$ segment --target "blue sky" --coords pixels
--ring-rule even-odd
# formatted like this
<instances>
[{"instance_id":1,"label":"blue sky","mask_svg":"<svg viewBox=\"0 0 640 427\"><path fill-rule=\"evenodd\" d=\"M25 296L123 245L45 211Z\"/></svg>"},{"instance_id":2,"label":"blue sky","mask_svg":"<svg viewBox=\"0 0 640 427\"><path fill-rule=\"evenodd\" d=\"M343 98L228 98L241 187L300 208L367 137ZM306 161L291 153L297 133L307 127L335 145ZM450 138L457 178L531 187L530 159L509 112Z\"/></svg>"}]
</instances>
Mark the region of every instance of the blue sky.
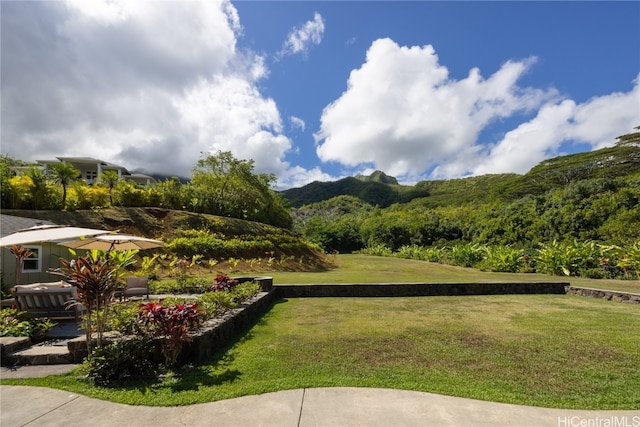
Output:
<instances>
[{"instance_id":1,"label":"blue sky","mask_svg":"<svg viewBox=\"0 0 640 427\"><path fill-rule=\"evenodd\" d=\"M256 171L276 174L279 188L299 186L315 180L331 180L380 169L407 184L422 180L508 172L524 173L544 158L613 145L616 137L640 125L640 2L493 2L247 1L109 2L81 0L64 2L0 2L2 25L2 153L25 160L49 159L58 156L90 156L150 172L187 176L202 152L231 151L239 158L254 159Z\"/></svg>"}]
</instances>

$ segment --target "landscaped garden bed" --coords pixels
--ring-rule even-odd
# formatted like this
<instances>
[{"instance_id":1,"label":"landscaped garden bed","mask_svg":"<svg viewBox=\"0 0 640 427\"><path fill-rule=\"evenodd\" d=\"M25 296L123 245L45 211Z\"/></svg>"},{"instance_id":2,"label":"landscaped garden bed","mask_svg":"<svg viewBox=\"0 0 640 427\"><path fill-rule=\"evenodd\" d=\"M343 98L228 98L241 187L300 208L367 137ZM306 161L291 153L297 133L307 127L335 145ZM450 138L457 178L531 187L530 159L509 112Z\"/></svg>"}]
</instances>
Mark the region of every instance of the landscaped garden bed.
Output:
<instances>
[{"instance_id":1,"label":"landscaped garden bed","mask_svg":"<svg viewBox=\"0 0 640 427\"><path fill-rule=\"evenodd\" d=\"M276 297L276 291L272 289L267 292L261 292L243 302L236 308L230 309L218 317L204 321L198 330L190 334L191 340L182 349L178 357L181 362L196 362L201 361L228 344L243 330L247 328L261 316L273 303ZM68 346L74 362L81 363L88 355L86 342L84 337L79 337L68 342ZM117 332L105 334L105 345L113 343L128 338L127 335ZM157 355L153 358L157 360L161 357ZM159 352L161 348L157 347L155 351Z\"/></svg>"}]
</instances>

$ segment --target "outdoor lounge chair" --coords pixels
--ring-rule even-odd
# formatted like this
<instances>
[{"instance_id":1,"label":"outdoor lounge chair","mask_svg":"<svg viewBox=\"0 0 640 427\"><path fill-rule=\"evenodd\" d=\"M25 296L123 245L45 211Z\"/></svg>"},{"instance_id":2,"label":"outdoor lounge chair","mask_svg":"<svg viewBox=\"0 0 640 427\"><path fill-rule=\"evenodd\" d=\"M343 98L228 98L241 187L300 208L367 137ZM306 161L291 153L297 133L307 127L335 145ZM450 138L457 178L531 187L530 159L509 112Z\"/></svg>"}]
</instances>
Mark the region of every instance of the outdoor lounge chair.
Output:
<instances>
[{"instance_id":1,"label":"outdoor lounge chair","mask_svg":"<svg viewBox=\"0 0 640 427\"><path fill-rule=\"evenodd\" d=\"M37 283L29 285L16 285L12 290L12 294L20 311L25 311L32 317L46 317L59 319L66 318L71 318L78 322L80 316L86 309L82 305L73 303L77 298L77 289L73 286L63 281L58 282L42 283Z\"/></svg>"},{"instance_id":2,"label":"outdoor lounge chair","mask_svg":"<svg viewBox=\"0 0 640 427\"><path fill-rule=\"evenodd\" d=\"M121 299L126 297L137 296L144 296L149 300L149 279L146 277L127 277L126 282L126 288L122 291L117 294Z\"/></svg>"}]
</instances>

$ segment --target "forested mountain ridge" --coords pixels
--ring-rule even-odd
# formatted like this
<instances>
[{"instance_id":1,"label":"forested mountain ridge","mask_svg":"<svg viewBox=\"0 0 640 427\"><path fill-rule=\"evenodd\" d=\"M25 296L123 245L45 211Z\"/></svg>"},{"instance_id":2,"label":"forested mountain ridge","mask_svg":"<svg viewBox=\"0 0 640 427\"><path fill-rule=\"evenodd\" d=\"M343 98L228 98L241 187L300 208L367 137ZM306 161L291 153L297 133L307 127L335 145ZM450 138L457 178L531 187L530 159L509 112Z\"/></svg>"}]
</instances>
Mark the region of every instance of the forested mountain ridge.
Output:
<instances>
[{"instance_id":1,"label":"forested mountain ridge","mask_svg":"<svg viewBox=\"0 0 640 427\"><path fill-rule=\"evenodd\" d=\"M507 245L532 249L549 242L592 241L607 245L634 245L640 241L640 131L620 138L616 146L591 152L560 156L540 163L525 175L507 174L482 176L442 181L423 181L412 187L429 196L416 197L405 203L395 203L387 207L362 200L355 195L345 195L306 205L292 211L294 230L327 250L351 251L378 246L383 246L395 251L406 245L429 246L449 246L464 242L481 245Z\"/></svg>"},{"instance_id":2,"label":"forested mountain ridge","mask_svg":"<svg viewBox=\"0 0 640 427\"><path fill-rule=\"evenodd\" d=\"M512 174L494 174L447 180L427 180L419 182L413 186L399 185L396 178L377 170L369 176L360 175L329 182L314 182L302 187L285 190L281 193L289 202L292 207L298 208L308 204L324 201L340 195L354 196L369 204L384 208L396 203L407 203L414 199L426 197L430 200L423 200L423 205L433 207L438 206L459 205L473 201L504 200L514 200L527 195L539 195L555 188L560 188L570 183L586 179L601 178L612 178L640 173L640 137L639 132L621 136L615 146L588 152L559 156L541 162L524 175Z\"/></svg>"},{"instance_id":3,"label":"forested mountain ridge","mask_svg":"<svg viewBox=\"0 0 640 427\"><path fill-rule=\"evenodd\" d=\"M291 206L297 208L309 204L323 201L342 195L350 195L358 198L365 202L382 207L386 207L396 203L405 203L418 197L424 197L429 194L423 189L413 186L406 186L395 184L388 184L375 180L352 177L348 177L332 182L320 182L316 181L299 188L294 188L282 191L282 195L288 200ZM388 182L396 178L385 176Z\"/></svg>"},{"instance_id":4,"label":"forested mountain ridge","mask_svg":"<svg viewBox=\"0 0 640 427\"><path fill-rule=\"evenodd\" d=\"M396 178L385 174L384 172L377 170L372 173L372 174L368 176L362 175L357 175L355 178L365 182L378 182L384 184L395 185L399 185L399 184Z\"/></svg>"}]
</instances>

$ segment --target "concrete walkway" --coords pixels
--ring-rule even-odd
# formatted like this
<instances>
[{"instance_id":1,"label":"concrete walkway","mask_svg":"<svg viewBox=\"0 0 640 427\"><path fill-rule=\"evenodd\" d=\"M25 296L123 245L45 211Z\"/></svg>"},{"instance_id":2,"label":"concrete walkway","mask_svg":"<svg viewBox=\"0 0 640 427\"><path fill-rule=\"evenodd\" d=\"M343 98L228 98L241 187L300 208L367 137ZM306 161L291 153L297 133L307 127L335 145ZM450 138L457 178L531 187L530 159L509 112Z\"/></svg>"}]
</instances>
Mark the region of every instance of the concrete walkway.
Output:
<instances>
[{"instance_id":1,"label":"concrete walkway","mask_svg":"<svg viewBox=\"0 0 640 427\"><path fill-rule=\"evenodd\" d=\"M202 404L178 407L156 407L134 406L112 403L54 389L19 386L0 386L0 424L4 427L36 426L93 427L118 426L260 426L294 427L305 426L475 426L545 426L560 427L617 425L628 427L640 425L640 411L596 411L551 409L503 404L411 391L363 388L325 388L292 390Z\"/></svg>"}]
</instances>

